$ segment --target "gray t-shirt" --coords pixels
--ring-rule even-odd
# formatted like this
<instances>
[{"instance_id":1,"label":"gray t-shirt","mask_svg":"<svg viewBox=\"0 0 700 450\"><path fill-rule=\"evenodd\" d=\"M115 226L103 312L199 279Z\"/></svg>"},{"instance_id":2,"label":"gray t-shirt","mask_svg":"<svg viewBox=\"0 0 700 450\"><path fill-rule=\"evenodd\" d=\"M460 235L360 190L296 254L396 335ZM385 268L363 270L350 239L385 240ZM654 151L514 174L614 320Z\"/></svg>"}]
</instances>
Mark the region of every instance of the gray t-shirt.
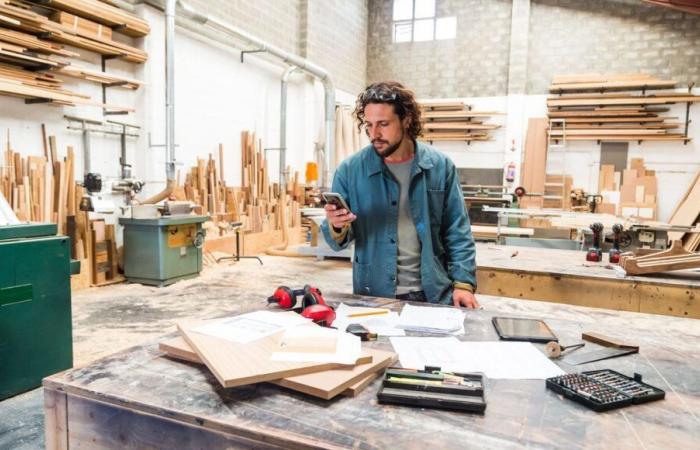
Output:
<instances>
[{"instance_id":1,"label":"gray t-shirt","mask_svg":"<svg viewBox=\"0 0 700 450\"><path fill-rule=\"evenodd\" d=\"M399 186L398 243L397 268L397 295L422 290L421 283L420 265L421 245L411 214L408 195L413 158L409 161L393 163L387 162L387 166L398 182Z\"/></svg>"}]
</instances>

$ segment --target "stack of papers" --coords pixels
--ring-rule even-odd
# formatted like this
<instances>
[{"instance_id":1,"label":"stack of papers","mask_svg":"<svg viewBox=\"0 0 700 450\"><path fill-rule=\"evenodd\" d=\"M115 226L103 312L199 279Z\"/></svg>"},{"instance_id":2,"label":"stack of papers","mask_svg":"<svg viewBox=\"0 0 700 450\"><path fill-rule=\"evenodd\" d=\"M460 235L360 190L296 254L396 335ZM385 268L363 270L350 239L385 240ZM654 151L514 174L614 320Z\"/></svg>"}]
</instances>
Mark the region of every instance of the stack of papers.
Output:
<instances>
[{"instance_id":1,"label":"stack of papers","mask_svg":"<svg viewBox=\"0 0 700 450\"><path fill-rule=\"evenodd\" d=\"M464 334L464 324L465 314L460 310L456 308L423 307L406 304L403 309L399 318L398 327L408 331L412 331L425 333L448 334Z\"/></svg>"},{"instance_id":2,"label":"stack of papers","mask_svg":"<svg viewBox=\"0 0 700 450\"><path fill-rule=\"evenodd\" d=\"M425 365L439 367L444 371L467 373L480 372L493 379L544 379L564 374L562 370L529 342L461 342L455 338L395 337L390 340L398 355L403 368L424 369Z\"/></svg>"},{"instance_id":3,"label":"stack of papers","mask_svg":"<svg viewBox=\"0 0 700 450\"><path fill-rule=\"evenodd\" d=\"M366 327L371 333L375 333L380 336L405 336L405 331L398 327L399 317L397 313L384 308L353 307L341 303L336 310L336 319L332 325L343 332L349 324L357 323Z\"/></svg>"}]
</instances>

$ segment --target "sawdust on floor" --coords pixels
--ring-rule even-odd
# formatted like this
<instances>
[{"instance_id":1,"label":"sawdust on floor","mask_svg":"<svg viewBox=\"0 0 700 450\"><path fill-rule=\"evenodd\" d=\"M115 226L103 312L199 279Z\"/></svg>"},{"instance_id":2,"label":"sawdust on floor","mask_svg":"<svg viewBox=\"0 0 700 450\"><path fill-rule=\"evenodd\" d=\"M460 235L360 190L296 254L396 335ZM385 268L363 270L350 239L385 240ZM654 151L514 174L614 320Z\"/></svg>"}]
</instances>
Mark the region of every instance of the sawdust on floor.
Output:
<instances>
[{"instance_id":1,"label":"sawdust on floor","mask_svg":"<svg viewBox=\"0 0 700 450\"><path fill-rule=\"evenodd\" d=\"M314 258L301 258L270 256L261 256L264 263L262 267L256 260L226 261L205 267L198 278L185 280L163 288L127 283L77 291L72 295L74 350L74 366L78 367L120 350L152 340L164 334L174 331L176 321L184 319L202 319L216 317L240 308L252 306L257 300L262 307L277 286L282 285L297 289L308 283L318 287L331 299L333 293L352 293L351 263L347 260L331 259L319 261ZM259 295L251 296L251 292Z\"/></svg>"}]
</instances>

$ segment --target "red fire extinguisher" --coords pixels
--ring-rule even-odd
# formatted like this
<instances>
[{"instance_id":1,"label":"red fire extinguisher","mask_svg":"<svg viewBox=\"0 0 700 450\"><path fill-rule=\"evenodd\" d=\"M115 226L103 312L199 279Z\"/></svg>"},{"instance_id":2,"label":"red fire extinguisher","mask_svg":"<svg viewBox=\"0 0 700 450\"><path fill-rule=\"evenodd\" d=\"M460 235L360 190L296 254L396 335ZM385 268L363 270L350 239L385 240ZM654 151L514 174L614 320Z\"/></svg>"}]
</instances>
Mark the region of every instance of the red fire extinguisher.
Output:
<instances>
[{"instance_id":1,"label":"red fire extinguisher","mask_svg":"<svg viewBox=\"0 0 700 450\"><path fill-rule=\"evenodd\" d=\"M510 183L514 181L516 176L516 166L514 162L511 162L507 165L506 170L506 175L505 177L506 181Z\"/></svg>"}]
</instances>

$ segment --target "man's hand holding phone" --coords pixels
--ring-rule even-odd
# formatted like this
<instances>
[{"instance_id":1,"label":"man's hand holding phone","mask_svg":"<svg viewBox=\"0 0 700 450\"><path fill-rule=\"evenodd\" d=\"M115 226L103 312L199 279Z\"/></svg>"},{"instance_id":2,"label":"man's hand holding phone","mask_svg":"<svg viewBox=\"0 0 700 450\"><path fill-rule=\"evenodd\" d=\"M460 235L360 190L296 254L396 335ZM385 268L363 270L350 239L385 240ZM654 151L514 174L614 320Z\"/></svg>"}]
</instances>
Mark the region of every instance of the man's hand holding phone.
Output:
<instances>
[{"instance_id":1,"label":"man's hand holding phone","mask_svg":"<svg viewBox=\"0 0 700 450\"><path fill-rule=\"evenodd\" d=\"M327 203L324 208L326 212L326 217L328 221L336 230L340 230L354 221L358 217L353 214L340 194L327 192L322 194Z\"/></svg>"}]
</instances>

